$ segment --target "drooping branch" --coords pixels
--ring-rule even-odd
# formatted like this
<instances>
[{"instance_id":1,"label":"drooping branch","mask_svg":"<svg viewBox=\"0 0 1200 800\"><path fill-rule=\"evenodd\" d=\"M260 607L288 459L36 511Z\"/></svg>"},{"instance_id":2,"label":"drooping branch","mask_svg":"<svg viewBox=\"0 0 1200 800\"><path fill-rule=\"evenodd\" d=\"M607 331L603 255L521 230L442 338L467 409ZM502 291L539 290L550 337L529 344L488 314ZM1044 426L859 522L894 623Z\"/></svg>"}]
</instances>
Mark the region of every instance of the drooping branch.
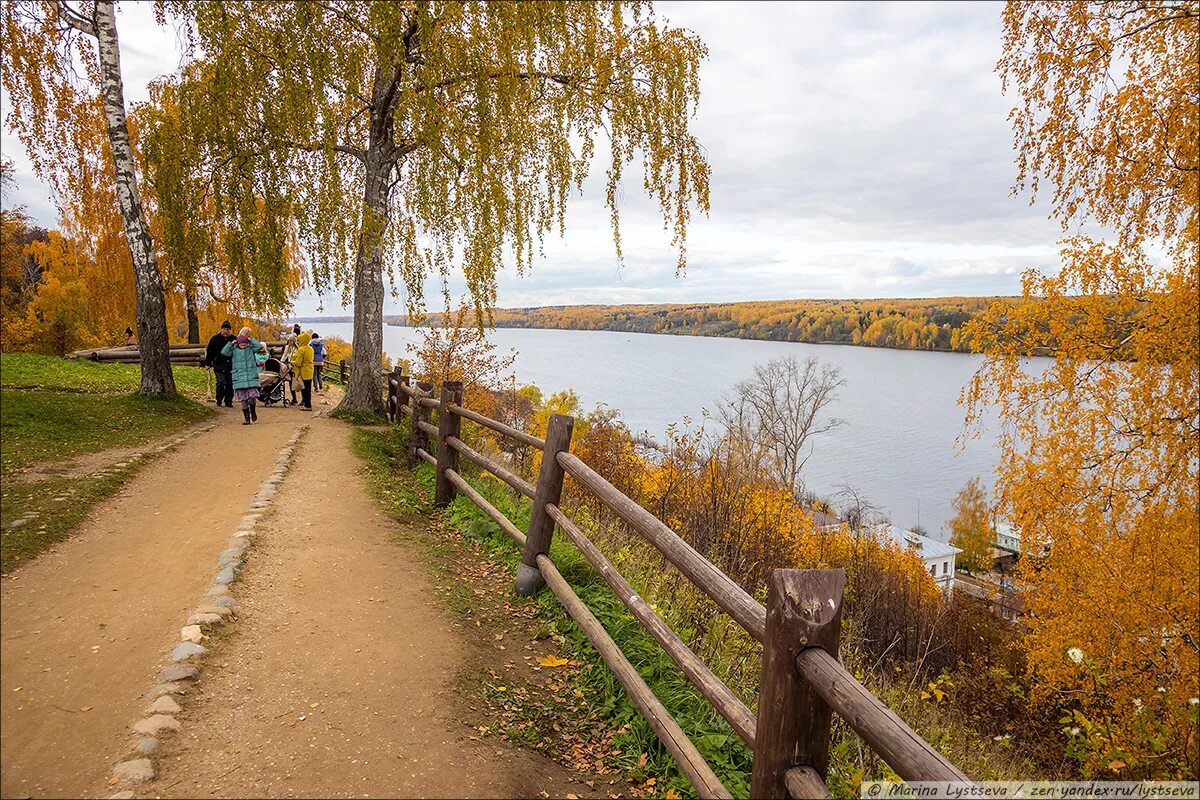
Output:
<instances>
[{"instance_id":1,"label":"drooping branch","mask_svg":"<svg viewBox=\"0 0 1200 800\"><path fill-rule=\"evenodd\" d=\"M71 8L65 0L57 0L55 7L61 20L72 28L92 37L98 37L95 19L87 17Z\"/></svg>"}]
</instances>

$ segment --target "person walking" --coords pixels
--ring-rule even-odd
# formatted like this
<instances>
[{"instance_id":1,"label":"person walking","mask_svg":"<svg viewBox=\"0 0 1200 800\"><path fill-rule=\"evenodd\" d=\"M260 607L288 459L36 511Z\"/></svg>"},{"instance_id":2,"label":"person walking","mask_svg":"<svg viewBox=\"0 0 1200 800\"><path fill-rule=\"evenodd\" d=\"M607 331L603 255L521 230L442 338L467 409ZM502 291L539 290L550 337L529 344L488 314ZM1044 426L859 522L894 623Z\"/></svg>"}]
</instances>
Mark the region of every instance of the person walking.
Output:
<instances>
[{"instance_id":1,"label":"person walking","mask_svg":"<svg viewBox=\"0 0 1200 800\"><path fill-rule=\"evenodd\" d=\"M222 354L230 358L232 363L232 375L235 398L240 402L244 416L244 425L250 425L252 421L257 422L256 404L259 392L259 374L261 370L256 353L264 345L250 336L250 328L243 326L236 340L228 342L222 350Z\"/></svg>"},{"instance_id":2,"label":"person walking","mask_svg":"<svg viewBox=\"0 0 1200 800\"><path fill-rule=\"evenodd\" d=\"M298 337L301 331L301 326L297 322L290 331L283 331L284 347L280 362L290 365L293 363L293 357L298 346ZM302 382L293 368L288 377L288 388L290 392L292 405L297 405L297 393L302 387Z\"/></svg>"},{"instance_id":3,"label":"person walking","mask_svg":"<svg viewBox=\"0 0 1200 800\"><path fill-rule=\"evenodd\" d=\"M303 381L301 409L312 411L311 394L314 371L314 353L310 343L310 335L302 332L298 337L298 346L292 357L292 365L298 378Z\"/></svg>"},{"instance_id":4,"label":"person walking","mask_svg":"<svg viewBox=\"0 0 1200 800\"><path fill-rule=\"evenodd\" d=\"M310 344L313 350L314 374L314 381L313 386L317 392L323 392L323 370L325 354L325 346L318 333L313 332Z\"/></svg>"},{"instance_id":5,"label":"person walking","mask_svg":"<svg viewBox=\"0 0 1200 800\"><path fill-rule=\"evenodd\" d=\"M234 394L231 359L223 354L223 349L234 337L230 321L226 320L222 324L219 332L212 337L208 343L206 350L205 365L214 371L216 382L216 405L231 408Z\"/></svg>"}]
</instances>

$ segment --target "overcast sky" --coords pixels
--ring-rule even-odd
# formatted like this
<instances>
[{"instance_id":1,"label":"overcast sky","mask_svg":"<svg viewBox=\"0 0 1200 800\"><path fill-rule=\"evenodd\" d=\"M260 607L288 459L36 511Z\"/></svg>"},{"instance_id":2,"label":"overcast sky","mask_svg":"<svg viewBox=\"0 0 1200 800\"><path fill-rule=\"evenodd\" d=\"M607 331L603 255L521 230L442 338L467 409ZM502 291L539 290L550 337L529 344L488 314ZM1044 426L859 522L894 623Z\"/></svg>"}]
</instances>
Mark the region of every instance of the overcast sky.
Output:
<instances>
[{"instance_id":1,"label":"overcast sky","mask_svg":"<svg viewBox=\"0 0 1200 800\"><path fill-rule=\"evenodd\" d=\"M545 256L525 278L508 271L501 278L499 305L711 301L817 297L912 297L1019 293L1019 275L1025 267L1054 268L1059 228L1046 218L1047 207L1009 196L1015 172L1007 114L1012 103L1002 95L994 69L1001 43L1000 3L776 3L670 2L655 4L662 17L701 36L711 53L701 72L702 95L694 129L707 152L712 171L712 214L693 217L687 276L675 278L675 261L656 209L640 195L640 170L633 164L623 203L624 268L617 264L603 200L603 162L581 196L569 204L566 239L549 236ZM180 50L175 31L155 26L150 5L125 1L118 15L127 101L144 100L147 81L178 68ZM35 179L21 145L5 126L0 146L15 163L19 187L15 196L41 225L52 226L57 216L47 189ZM296 301L297 314L316 313L319 299L307 292ZM402 311L403 297L389 298L388 313ZM343 313L337 300L326 300L323 313Z\"/></svg>"}]
</instances>

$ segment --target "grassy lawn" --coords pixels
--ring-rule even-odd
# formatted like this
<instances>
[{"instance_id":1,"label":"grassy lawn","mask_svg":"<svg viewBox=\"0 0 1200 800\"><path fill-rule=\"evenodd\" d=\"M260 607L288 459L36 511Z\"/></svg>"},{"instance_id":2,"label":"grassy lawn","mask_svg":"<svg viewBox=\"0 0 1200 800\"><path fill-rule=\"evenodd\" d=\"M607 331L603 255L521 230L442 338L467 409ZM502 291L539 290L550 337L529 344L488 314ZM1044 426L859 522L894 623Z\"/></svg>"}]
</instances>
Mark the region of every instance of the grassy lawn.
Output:
<instances>
[{"instance_id":1,"label":"grassy lawn","mask_svg":"<svg viewBox=\"0 0 1200 800\"><path fill-rule=\"evenodd\" d=\"M0 354L0 384L5 389L32 389L59 392L90 394L129 394L138 392L140 382L140 366L128 364L103 364L84 360L20 353ZM173 370L178 390L183 394L194 399L203 399L207 392L207 380L203 370L197 367L175 366Z\"/></svg>"},{"instance_id":2,"label":"grassy lawn","mask_svg":"<svg viewBox=\"0 0 1200 800\"><path fill-rule=\"evenodd\" d=\"M66 537L87 514L93 504L110 496L151 457L130 460L124 467L81 478L57 477L30 483L18 483L14 478L23 467L41 462L60 462L78 455L118 447L132 447L178 431L213 414L213 409L188 398L204 398L207 380L202 370L194 367L174 367L178 389L186 395L164 400L137 395L141 372L136 365L112 365L26 354L0 354L0 477L4 478L0 506L0 571L6 571ZM23 517L30 517L14 528L9 525Z\"/></svg>"}]
</instances>

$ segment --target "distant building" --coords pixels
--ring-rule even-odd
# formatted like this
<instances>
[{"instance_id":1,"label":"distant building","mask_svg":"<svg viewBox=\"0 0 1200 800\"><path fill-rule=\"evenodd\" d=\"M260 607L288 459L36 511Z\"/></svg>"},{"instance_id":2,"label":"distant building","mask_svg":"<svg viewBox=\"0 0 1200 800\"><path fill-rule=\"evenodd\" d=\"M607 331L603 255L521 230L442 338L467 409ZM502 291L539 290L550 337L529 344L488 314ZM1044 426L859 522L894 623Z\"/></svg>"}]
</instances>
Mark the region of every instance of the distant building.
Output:
<instances>
[{"instance_id":1,"label":"distant building","mask_svg":"<svg viewBox=\"0 0 1200 800\"><path fill-rule=\"evenodd\" d=\"M998 522L995 526L995 538L992 544L991 552L992 558L992 573L1007 574L1011 572L1021 556L1021 540L1019 531L1008 523Z\"/></svg>"},{"instance_id":2,"label":"distant building","mask_svg":"<svg viewBox=\"0 0 1200 800\"><path fill-rule=\"evenodd\" d=\"M1002 522L998 522L995 526L996 534L994 545L997 549L1004 550L1019 556L1021 551L1021 543L1020 532L1010 524Z\"/></svg>"},{"instance_id":3,"label":"distant building","mask_svg":"<svg viewBox=\"0 0 1200 800\"><path fill-rule=\"evenodd\" d=\"M883 541L891 541L901 548L914 551L925 563L926 568L939 587L948 592L952 591L954 587L957 554L963 551L959 548L889 523L881 523L868 527L870 531Z\"/></svg>"}]
</instances>

